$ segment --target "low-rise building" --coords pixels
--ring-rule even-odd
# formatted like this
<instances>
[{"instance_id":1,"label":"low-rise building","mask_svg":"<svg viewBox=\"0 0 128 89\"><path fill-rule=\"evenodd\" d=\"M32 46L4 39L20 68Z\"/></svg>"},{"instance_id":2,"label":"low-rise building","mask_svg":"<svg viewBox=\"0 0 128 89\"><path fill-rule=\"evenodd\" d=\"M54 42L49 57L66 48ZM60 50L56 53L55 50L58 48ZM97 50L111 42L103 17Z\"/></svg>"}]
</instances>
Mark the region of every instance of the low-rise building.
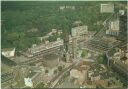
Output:
<instances>
[{"instance_id":1,"label":"low-rise building","mask_svg":"<svg viewBox=\"0 0 128 89\"><path fill-rule=\"evenodd\" d=\"M60 10L64 10L65 8L65 6L60 6L59 8Z\"/></svg>"},{"instance_id":2,"label":"low-rise building","mask_svg":"<svg viewBox=\"0 0 128 89\"><path fill-rule=\"evenodd\" d=\"M5 48L7 49L2 49L2 55L4 55L6 57L14 57L15 55L15 48Z\"/></svg>"},{"instance_id":3,"label":"low-rise building","mask_svg":"<svg viewBox=\"0 0 128 89\"><path fill-rule=\"evenodd\" d=\"M29 87L33 88L33 83L31 79L32 78L24 78L25 85Z\"/></svg>"},{"instance_id":4,"label":"low-rise building","mask_svg":"<svg viewBox=\"0 0 128 89\"><path fill-rule=\"evenodd\" d=\"M86 61L88 62L84 61L82 62L76 67L70 71L70 76L71 80L73 78L76 80L74 81L81 85L86 81L88 80L88 77L89 71L88 71L90 67L90 62Z\"/></svg>"},{"instance_id":5,"label":"low-rise building","mask_svg":"<svg viewBox=\"0 0 128 89\"><path fill-rule=\"evenodd\" d=\"M110 22L109 23L109 27L107 31L106 29L106 34L109 35L118 36L120 31L119 24L119 20L118 19Z\"/></svg>"},{"instance_id":6,"label":"low-rise building","mask_svg":"<svg viewBox=\"0 0 128 89\"><path fill-rule=\"evenodd\" d=\"M46 46L49 42L47 39L45 42Z\"/></svg>"},{"instance_id":7,"label":"low-rise building","mask_svg":"<svg viewBox=\"0 0 128 89\"><path fill-rule=\"evenodd\" d=\"M71 9L74 10L75 8L75 6L66 6L67 9Z\"/></svg>"},{"instance_id":8,"label":"low-rise building","mask_svg":"<svg viewBox=\"0 0 128 89\"><path fill-rule=\"evenodd\" d=\"M123 10L119 10L119 14L122 15L126 14L125 13L125 11Z\"/></svg>"},{"instance_id":9,"label":"low-rise building","mask_svg":"<svg viewBox=\"0 0 128 89\"><path fill-rule=\"evenodd\" d=\"M76 69L72 69L70 72L70 77L75 78L77 82L81 85L82 85L82 84L86 79L87 81L87 72L88 74L87 70L84 70L80 71Z\"/></svg>"},{"instance_id":10,"label":"low-rise building","mask_svg":"<svg viewBox=\"0 0 128 89\"><path fill-rule=\"evenodd\" d=\"M58 30L58 35L61 35L62 34L62 30Z\"/></svg>"},{"instance_id":11,"label":"low-rise building","mask_svg":"<svg viewBox=\"0 0 128 89\"><path fill-rule=\"evenodd\" d=\"M114 13L114 4L101 4L101 7L100 12L103 13Z\"/></svg>"},{"instance_id":12,"label":"low-rise building","mask_svg":"<svg viewBox=\"0 0 128 89\"><path fill-rule=\"evenodd\" d=\"M72 35L74 38L76 36L80 36L86 33L88 33L88 27L84 25L82 26L75 27L71 29Z\"/></svg>"},{"instance_id":13,"label":"low-rise building","mask_svg":"<svg viewBox=\"0 0 128 89\"><path fill-rule=\"evenodd\" d=\"M73 26L78 26L82 25L82 21L78 20L80 21L75 21L73 24Z\"/></svg>"},{"instance_id":14,"label":"low-rise building","mask_svg":"<svg viewBox=\"0 0 128 89\"><path fill-rule=\"evenodd\" d=\"M62 10L66 9L70 9L74 10L75 8L75 6L60 6L59 9Z\"/></svg>"},{"instance_id":15,"label":"low-rise building","mask_svg":"<svg viewBox=\"0 0 128 89\"><path fill-rule=\"evenodd\" d=\"M38 30L38 28L31 28L31 29L26 32L37 32Z\"/></svg>"},{"instance_id":16,"label":"low-rise building","mask_svg":"<svg viewBox=\"0 0 128 89\"><path fill-rule=\"evenodd\" d=\"M63 46L63 40L59 38L56 39L58 40L53 42L45 41L45 44L36 45L36 46L30 48L25 52L27 53L23 55L26 55L27 57L31 57L43 51L45 51L49 49L55 48L59 49L60 46Z\"/></svg>"},{"instance_id":17,"label":"low-rise building","mask_svg":"<svg viewBox=\"0 0 128 89\"><path fill-rule=\"evenodd\" d=\"M57 29L52 29L52 33L55 34L53 33L57 33Z\"/></svg>"},{"instance_id":18,"label":"low-rise building","mask_svg":"<svg viewBox=\"0 0 128 89\"><path fill-rule=\"evenodd\" d=\"M44 38L42 37L37 37L38 41L39 39L41 43L42 42Z\"/></svg>"},{"instance_id":19,"label":"low-rise building","mask_svg":"<svg viewBox=\"0 0 128 89\"><path fill-rule=\"evenodd\" d=\"M94 83L98 86L101 86L105 88L108 87L108 81L104 80L99 80L96 82Z\"/></svg>"},{"instance_id":20,"label":"low-rise building","mask_svg":"<svg viewBox=\"0 0 128 89\"><path fill-rule=\"evenodd\" d=\"M54 33L50 32L45 36L53 36L53 34Z\"/></svg>"},{"instance_id":21,"label":"low-rise building","mask_svg":"<svg viewBox=\"0 0 128 89\"><path fill-rule=\"evenodd\" d=\"M99 81L100 79L100 75L96 76L91 76L91 81L95 82L93 81Z\"/></svg>"}]
</instances>

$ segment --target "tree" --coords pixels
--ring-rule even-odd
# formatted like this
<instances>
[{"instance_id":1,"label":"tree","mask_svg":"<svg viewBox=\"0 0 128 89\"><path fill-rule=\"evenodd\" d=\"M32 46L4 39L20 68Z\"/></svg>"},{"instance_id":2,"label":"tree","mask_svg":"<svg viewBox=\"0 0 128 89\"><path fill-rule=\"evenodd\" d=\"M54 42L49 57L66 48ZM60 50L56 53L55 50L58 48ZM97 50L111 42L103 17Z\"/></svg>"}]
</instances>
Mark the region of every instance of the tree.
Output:
<instances>
[{"instance_id":1,"label":"tree","mask_svg":"<svg viewBox=\"0 0 128 89\"><path fill-rule=\"evenodd\" d=\"M58 70L61 71L62 71L63 67L62 69L62 66L58 66Z\"/></svg>"},{"instance_id":2,"label":"tree","mask_svg":"<svg viewBox=\"0 0 128 89\"><path fill-rule=\"evenodd\" d=\"M88 54L87 50L83 50L81 56L82 57L86 57Z\"/></svg>"},{"instance_id":3,"label":"tree","mask_svg":"<svg viewBox=\"0 0 128 89\"><path fill-rule=\"evenodd\" d=\"M100 54L97 59L97 62L101 64L107 64L107 58L105 54Z\"/></svg>"},{"instance_id":4,"label":"tree","mask_svg":"<svg viewBox=\"0 0 128 89\"><path fill-rule=\"evenodd\" d=\"M37 84L36 88L45 88L47 86L42 82L38 84Z\"/></svg>"}]
</instances>

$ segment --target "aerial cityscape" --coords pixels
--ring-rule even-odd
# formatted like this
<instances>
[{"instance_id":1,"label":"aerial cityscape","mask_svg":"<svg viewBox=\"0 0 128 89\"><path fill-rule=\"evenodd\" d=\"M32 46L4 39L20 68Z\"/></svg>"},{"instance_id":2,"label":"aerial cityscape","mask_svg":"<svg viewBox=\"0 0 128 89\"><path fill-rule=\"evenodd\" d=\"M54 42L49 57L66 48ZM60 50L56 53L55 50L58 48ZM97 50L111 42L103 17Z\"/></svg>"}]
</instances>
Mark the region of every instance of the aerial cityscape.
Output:
<instances>
[{"instance_id":1,"label":"aerial cityscape","mask_svg":"<svg viewBox=\"0 0 128 89\"><path fill-rule=\"evenodd\" d=\"M127 12L128 8L127 1L35 1L2 1L1 4L1 89L11 89L15 88L17 89L28 88L26 89L33 88L41 89L46 88L82 88L105 89L103 88L112 89L126 89L128 86L128 53L127 46L128 48L127 35Z\"/></svg>"}]
</instances>

